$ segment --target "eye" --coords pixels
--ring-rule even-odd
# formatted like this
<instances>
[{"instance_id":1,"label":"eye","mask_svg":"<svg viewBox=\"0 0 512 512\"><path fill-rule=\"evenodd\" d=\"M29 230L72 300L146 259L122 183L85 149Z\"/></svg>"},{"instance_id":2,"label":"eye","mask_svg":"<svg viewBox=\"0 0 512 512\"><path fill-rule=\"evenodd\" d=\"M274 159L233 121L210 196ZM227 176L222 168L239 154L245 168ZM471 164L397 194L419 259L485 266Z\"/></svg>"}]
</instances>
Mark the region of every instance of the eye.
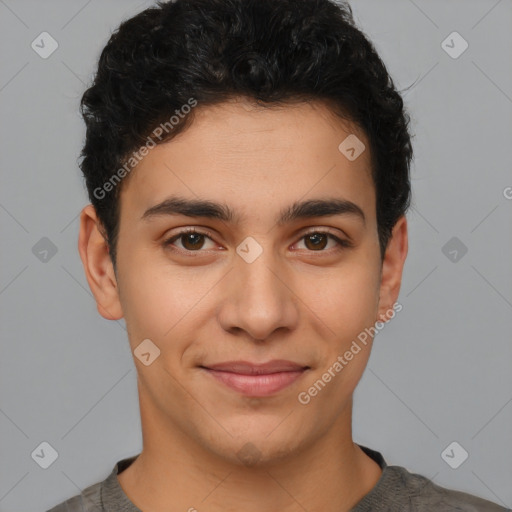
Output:
<instances>
[{"instance_id":1,"label":"eye","mask_svg":"<svg viewBox=\"0 0 512 512\"><path fill-rule=\"evenodd\" d=\"M352 247L352 243L347 240L342 239L328 231L317 231L312 231L302 236L300 240L304 240L304 244L307 250L314 252L327 252L325 249L331 239L338 246L337 249Z\"/></svg>"},{"instance_id":2,"label":"eye","mask_svg":"<svg viewBox=\"0 0 512 512\"><path fill-rule=\"evenodd\" d=\"M204 239L207 238L212 242L212 233L199 231L194 228L189 228L174 235L163 243L164 247L171 246L173 245L175 241L179 240L183 247L178 247L179 250L190 252L197 252L204 247Z\"/></svg>"}]
</instances>

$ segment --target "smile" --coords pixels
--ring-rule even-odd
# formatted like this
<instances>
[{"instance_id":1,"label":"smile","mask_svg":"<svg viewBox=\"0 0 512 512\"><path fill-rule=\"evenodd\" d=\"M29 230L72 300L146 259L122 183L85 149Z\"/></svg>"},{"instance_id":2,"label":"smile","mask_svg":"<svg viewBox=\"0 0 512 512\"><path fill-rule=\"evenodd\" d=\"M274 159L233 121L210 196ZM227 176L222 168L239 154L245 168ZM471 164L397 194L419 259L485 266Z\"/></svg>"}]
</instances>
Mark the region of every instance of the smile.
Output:
<instances>
[{"instance_id":1,"label":"smile","mask_svg":"<svg viewBox=\"0 0 512 512\"><path fill-rule=\"evenodd\" d=\"M237 361L206 367L202 367L205 371L218 381L230 388L247 396L256 397L263 397L272 395L284 389L289 386L302 376L309 367L286 361L274 361L260 365Z\"/></svg>"}]
</instances>

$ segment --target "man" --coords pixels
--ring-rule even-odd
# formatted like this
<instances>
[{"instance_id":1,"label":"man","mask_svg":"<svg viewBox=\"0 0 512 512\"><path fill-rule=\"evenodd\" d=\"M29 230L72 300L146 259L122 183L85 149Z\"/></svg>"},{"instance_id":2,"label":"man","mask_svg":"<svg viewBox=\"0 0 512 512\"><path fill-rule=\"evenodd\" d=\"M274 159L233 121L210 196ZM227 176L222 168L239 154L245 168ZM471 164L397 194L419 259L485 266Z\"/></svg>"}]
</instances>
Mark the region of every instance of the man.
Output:
<instances>
[{"instance_id":1,"label":"man","mask_svg":"<svg viewBox=\"0 0 512 512\"><path fill-rule=\"evenodd\" d=\"M285 511L503 511L502 507L468 494L446 489L401 467L387 465L380 453L352 441L352 396L368 361L376 326L391 319L401 306L397 301L407 249L406 213L410 199L409 167L413 155L404 105L374 47L354 25L350 8L324 0L181 0L160 3L123 23L102 52L93 86L84 93L81 106L88 130L81 163L92 204L82 209L79 248L86 276L101 316L114 320L124 317L137 371L144 450L138 455L118 462L109 476L51 511Z\"/></svg>"}]
</instances>

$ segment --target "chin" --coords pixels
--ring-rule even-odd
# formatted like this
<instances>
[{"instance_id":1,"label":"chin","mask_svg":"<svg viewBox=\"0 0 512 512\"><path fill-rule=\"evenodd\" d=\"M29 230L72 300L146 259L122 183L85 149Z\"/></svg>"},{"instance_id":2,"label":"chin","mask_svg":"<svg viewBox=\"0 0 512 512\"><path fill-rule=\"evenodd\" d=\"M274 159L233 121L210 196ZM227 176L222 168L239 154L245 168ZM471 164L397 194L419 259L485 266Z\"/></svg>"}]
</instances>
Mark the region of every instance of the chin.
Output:
<instances>
[{"instance_id":1,"label":"chin","mask_svg":"<svg viewBox=\"0 0 512 512\"><path fill-rule=\"evenodd\" d=\"M222 445L218 444L219 438L209 440L210 443L215 443L215 445L210 444L208 449L231 464L247 467L258 468L270 467L292 454L296 454L303 445L308 444L306 439L299 438L297 434L290 433L290 426L281 425L282 430L276 427L280 422L272 421L272 428L267 425L263 428L253 424L251 429L244 428L244 434L238 434L231 437L227 435L223 437Z\"/></svg>"}]
</instances>

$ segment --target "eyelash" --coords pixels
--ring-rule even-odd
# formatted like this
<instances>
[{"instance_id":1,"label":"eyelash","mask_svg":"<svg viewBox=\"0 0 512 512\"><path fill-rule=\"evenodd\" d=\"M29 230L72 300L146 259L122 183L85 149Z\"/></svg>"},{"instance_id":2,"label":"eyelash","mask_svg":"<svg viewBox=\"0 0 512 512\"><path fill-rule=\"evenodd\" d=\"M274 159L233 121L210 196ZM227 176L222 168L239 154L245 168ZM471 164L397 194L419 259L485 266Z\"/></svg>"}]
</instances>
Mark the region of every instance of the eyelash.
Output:
<instances>
[{"instance_id":1,"label":"eyelash","mask_svg":"<svg viewBox=\"0 0 512 512\"><path fill-rule=\"evenodd\" d=\"M189 234L195 234L205 236L213 241L214 235L208 230L201 231L194 228L187 228L169 238L163 242L163 247L172 247L172 243L180 238L181 236ZM313 230L306 233L298 240L303 240L306 236L314 234L321 234L326 235L337 242L340 245L334 250L338 251L344 248L349 248L353 247L353 243L347 240L340 238L326 230ZM196 251L191 251L186 249L174 248L172 250L189 253L196 253L207 252L200 249ZM316 251L310 250L311 253L318 252L320 253L325 252L331 252L328 250L322 250Z\"/></svg>"}]
</instances>

